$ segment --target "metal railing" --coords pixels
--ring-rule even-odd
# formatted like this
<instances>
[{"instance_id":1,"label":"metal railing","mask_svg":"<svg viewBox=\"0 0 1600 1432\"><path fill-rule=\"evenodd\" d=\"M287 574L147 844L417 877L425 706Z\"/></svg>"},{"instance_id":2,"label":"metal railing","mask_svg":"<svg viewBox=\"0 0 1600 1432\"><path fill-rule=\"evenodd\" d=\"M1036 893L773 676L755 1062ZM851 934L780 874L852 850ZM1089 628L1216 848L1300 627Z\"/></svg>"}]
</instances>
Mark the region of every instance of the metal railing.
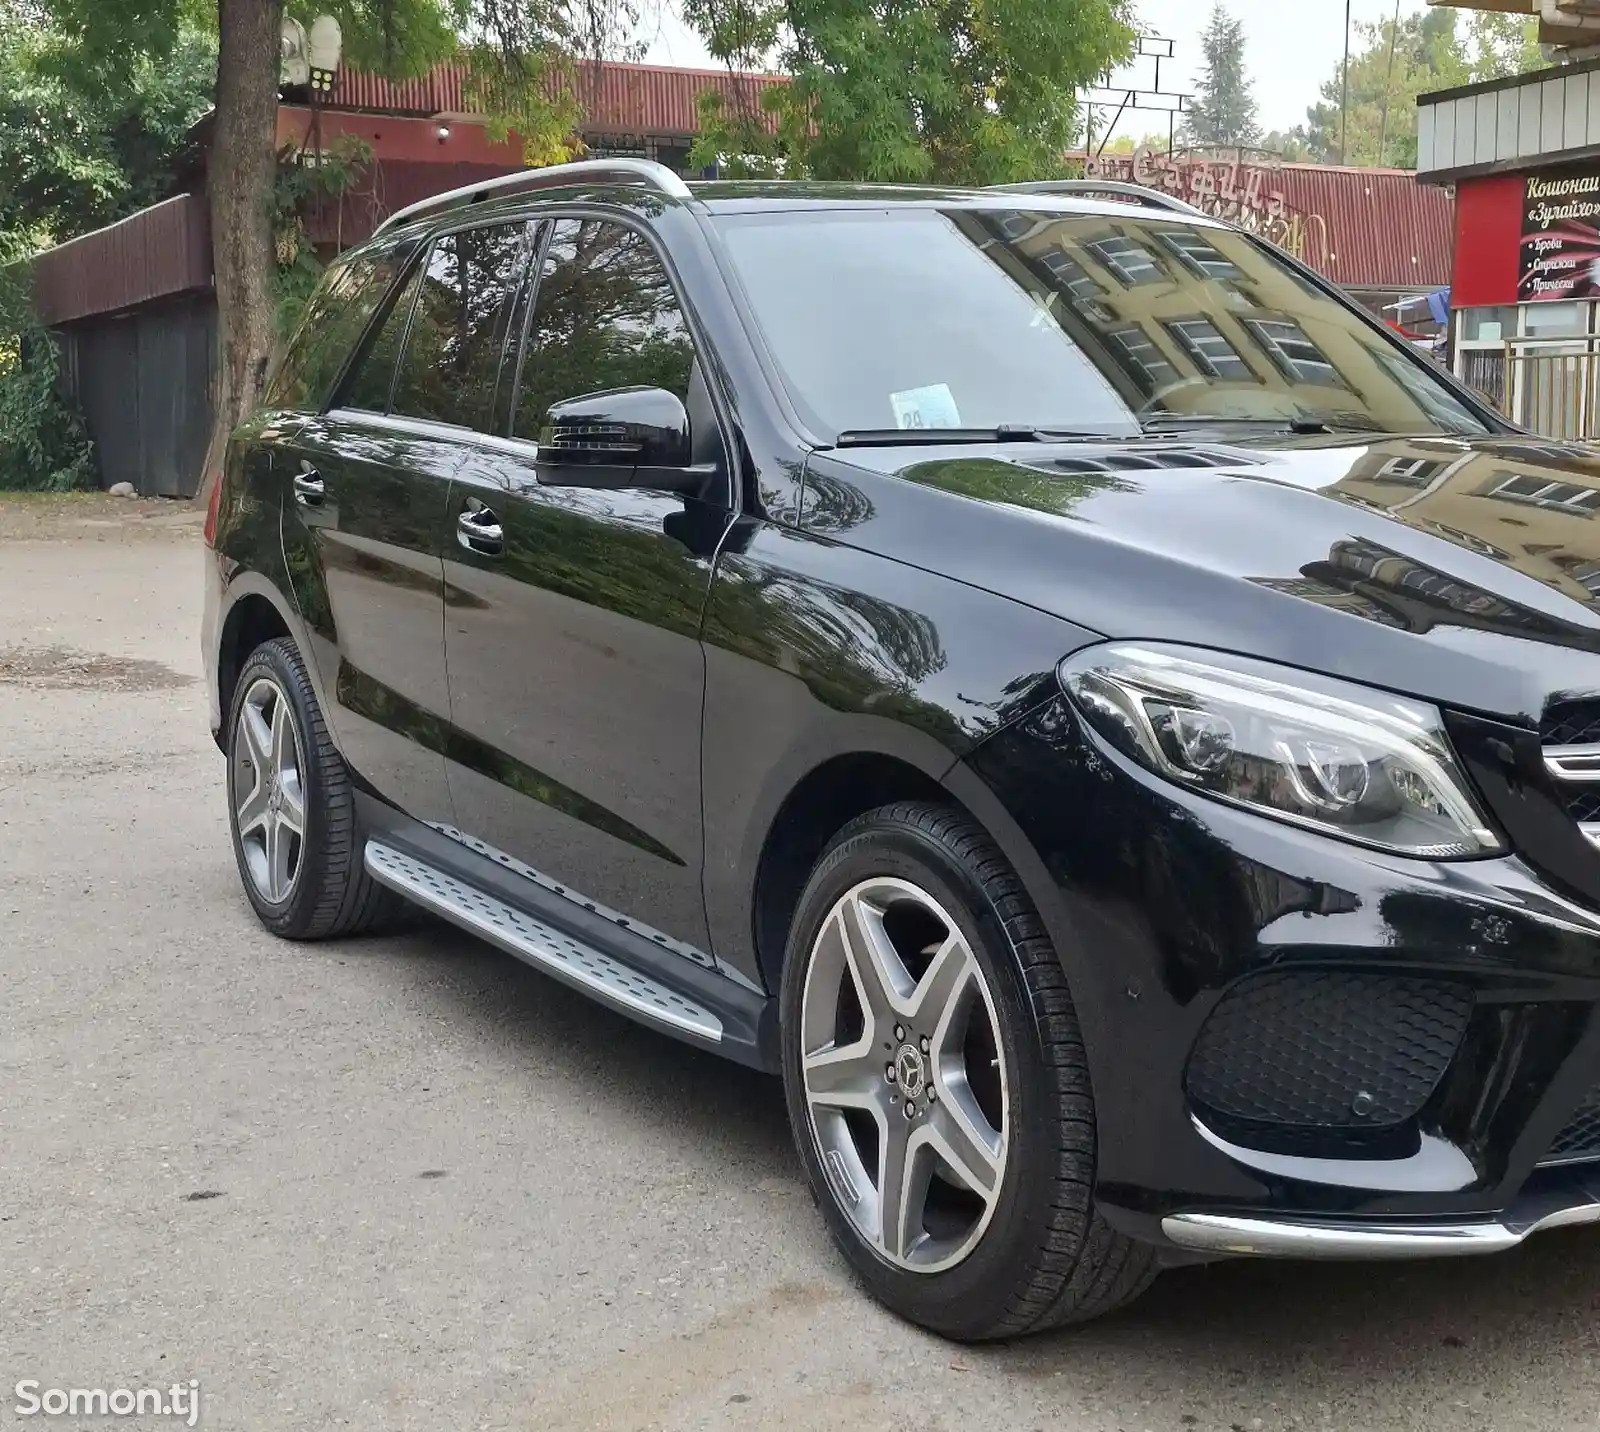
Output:
<instances>
[{"instance_id":1,"label":"metal railing","mask_svg":"<svg viewBox=\"0 0 1600 1432\"><path fill-rule=\"evenodd\" d=\"M1461 377L1489 399L1503 415L1540 435L1558 439L1600 441L1600 339L1579 337L1540 341L1512 340L1499 349L1470 349L1462 352Z\"/></svg>"}]
</instances>

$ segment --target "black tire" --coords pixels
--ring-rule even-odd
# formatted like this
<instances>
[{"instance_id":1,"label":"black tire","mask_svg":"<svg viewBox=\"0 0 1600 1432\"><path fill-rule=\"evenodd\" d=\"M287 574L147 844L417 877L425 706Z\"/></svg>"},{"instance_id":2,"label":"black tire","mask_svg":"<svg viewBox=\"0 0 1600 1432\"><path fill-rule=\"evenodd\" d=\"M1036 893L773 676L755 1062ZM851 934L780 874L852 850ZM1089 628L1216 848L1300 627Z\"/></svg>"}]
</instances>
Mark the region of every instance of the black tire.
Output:
<instances>
[{"instance_id":1,"label":"black tire","mask_svg":"<svg viewBox=\"0 0 1600 1432\"><path fill-rule=\"evenodd\" d=\"M364 844L347 769L329 734L300 654L291 639L280 637L260 645L246 660L235 687L228 720L228 792L230 829L242 884L259 919L268 930L286 939L313 940L360 934L394 922L405 907L402 899L369 877L363 863ZM241 715L247 695L265 677L284 695L300 746L305 821L297 874L287 897L274 904L259 890L248 865L237 817L241 763L238 757Z\"/></svg>"},{"instance_id":2,"label":"black tire","mask_svg":"<svg viewBox=\"0 0 1600 1432\"><path fill-rule=\"evenodd\" d=\"M963 1342L1005 1339L1098 1318L1134 1299L1158 1272L1155 1248L1120 1234L1095 1213L1093 1198L1096 1156L1095 1110L1084 1047L1062 965L1020 880L989 838L959 811L931 803L902 803L875 810L846 826L822 855L802 895L786 952L781 993L783 1072L791 1124L811 1188L845 1257L872 1293L897 1314L934 1332ZM942 1272L913 1272L885 1259L845 1215L823 1170L806 1103L801 1064L800 1015L807 965L823 922L838 900L859 883L879 876L908 880L932 896L957 922L990 986L1009 1082L1009 1151L997 1202L981 1239L964 1260Z\"/></svg>"}]
</instances>

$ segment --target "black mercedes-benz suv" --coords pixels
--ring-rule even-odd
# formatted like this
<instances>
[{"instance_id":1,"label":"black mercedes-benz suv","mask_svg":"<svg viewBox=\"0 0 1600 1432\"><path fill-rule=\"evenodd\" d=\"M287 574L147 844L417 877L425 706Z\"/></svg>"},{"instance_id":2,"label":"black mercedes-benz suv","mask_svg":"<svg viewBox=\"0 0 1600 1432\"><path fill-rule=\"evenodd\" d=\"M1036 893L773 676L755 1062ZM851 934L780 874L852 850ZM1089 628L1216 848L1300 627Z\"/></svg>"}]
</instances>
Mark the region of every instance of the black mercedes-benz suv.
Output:
<instances>
[{"instance_id":1,"label":"black mercedes-benz suv","mask_svg":"<svg viewBox=\"0 0 1600 1432\"><path fill-rule=\"evenodd\" d=\"M416 903L653 1028L782 1076L800 1157L836 1241L870 1291L905 1316L956 1339L1000 1338L1101 1314L1136 1295L1165 1263L1234 1254L1387 1258L1505 1250L1537 1229L1600 1219L1600 468L1590 450L1530 438L1270 244L1168 199L1061 183L995 191L683 181L651 163L599 160L516 176L405 210L333 266L256 419L235 436L207 523L206 663L243 887L264 925L291 939L350 935Z\"/></svg>"}]
</instances>

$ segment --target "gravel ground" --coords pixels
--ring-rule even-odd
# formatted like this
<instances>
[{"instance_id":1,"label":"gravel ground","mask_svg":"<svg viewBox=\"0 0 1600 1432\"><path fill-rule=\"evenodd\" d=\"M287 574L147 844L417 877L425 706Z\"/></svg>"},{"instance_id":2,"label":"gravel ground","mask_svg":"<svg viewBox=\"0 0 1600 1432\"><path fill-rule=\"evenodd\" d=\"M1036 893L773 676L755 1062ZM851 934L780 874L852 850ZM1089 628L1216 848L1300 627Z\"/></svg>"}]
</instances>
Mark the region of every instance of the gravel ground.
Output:
<instances>
[{"instance_id":1,"label":"gravel ground","mask_svg":"<svg viewBox=\"0 0 1600 1432\"><path fill-rule=\"evenodd\" d=\"M776 1084L632 1026L474 941L432 924L404 937L307 947L272 940L255 925L237 885L198 669L199 514L186 507L95 499L0 501L0 1428L80 1423L16 1415L13 1388L160 1386L198 1379L205 1427L249 1429L749 1429L1151 1429L1552 1429L1596 1425L1600 1233L1553 1234L1499 1259L1402 1268L1225 1264L1167 1275L1137 1307L1093 1328L1002 1348L962 1350L902 1326L864 1299L842 1272L796 1173ZM172 1425L126 1418L82 1425Z\"/></svg>"}]
</instances>

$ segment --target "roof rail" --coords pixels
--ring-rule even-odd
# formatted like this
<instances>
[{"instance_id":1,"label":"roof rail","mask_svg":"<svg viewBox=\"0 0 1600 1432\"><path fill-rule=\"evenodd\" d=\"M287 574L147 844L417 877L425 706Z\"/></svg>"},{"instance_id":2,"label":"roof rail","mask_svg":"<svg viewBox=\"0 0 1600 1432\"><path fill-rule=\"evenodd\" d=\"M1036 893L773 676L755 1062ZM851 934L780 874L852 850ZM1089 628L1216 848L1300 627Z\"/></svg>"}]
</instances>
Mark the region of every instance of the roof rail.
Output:
<instances>
[{"instance_id":1,"label":"roof rail","mask_svg":"<svg viewBox=\"0 0 1600 1432\"><path fill-rule=\"evenodd\" d=\"M1194 206L1156 189L1128 182L1084 179L1064 179L1035 181L989 186L992 191L1046 194L1110 195L1141 200L1144 205L1201 217L1210 217Z\"/></svg>"},{"instance_id":2,"label":"roof rail","mask_svg":"<svg viewBox=\"0 0 1600 1432\"><path fill-rule=\"evenodd\" d=\"M578 184L621 185L651 189L673 198L686 199L692 193L680 176L658 162L633 158L618 158L599 160L587 160L520 171L436 195L400 209L377 226L376 234L408 221L431 214L437 214L492 198Z\"/></svg>"}]
</instances>

